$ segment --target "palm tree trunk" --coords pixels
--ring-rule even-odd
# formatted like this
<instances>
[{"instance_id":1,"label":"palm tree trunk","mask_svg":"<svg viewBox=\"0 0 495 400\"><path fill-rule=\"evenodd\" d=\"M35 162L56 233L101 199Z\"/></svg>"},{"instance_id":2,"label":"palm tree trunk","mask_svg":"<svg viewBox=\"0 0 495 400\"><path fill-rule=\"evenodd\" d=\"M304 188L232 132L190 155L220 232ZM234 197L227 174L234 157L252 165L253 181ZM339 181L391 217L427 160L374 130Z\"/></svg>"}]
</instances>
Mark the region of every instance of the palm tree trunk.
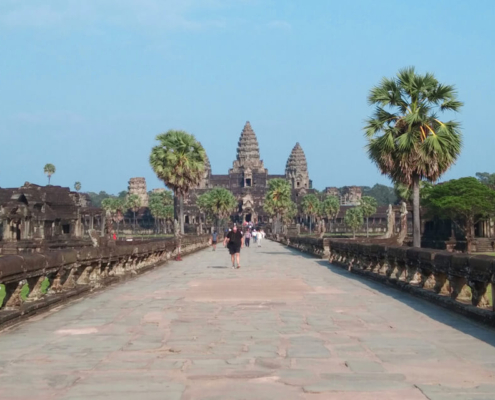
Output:
<instances>
[{"instance_id":1,"label":"palm tree trunk","mask_svg":"<svg viewBox=\"0 0 495 400\"><path fill-rule=\"evenodd\" d=\"M48 175L48 181L49 179L48 185L50 185L51 175Z\"/></svg>"},{"instance_id":2,"label":"palm tree trunk","mask_svg":"<svg viewBox=\"0 0 495 400\"><path fill-rule=\"evenodd\" d=\"M421 247L421 233L420 228L421 230L420 219L420 176L415 174L413 177L413 247Z\"/></svg>"},{"instance_id":3,"label":"palm tree trunk","mask_svg":"<svg viewBox=\"0 0 495 400\"><path fill-rule=\"evenodd\" d=\"M312 230L312 217L310 214L309 219L309 233L311 236Z\"/></svg>"},{"instance_id":4,"label":"palm tree trunk","mask_svg":"<svg viewBox=\"0 0 495 400\"><path fill-rule=\"evenodd\" d=\"M203 225L202 218L202 214L201 212L199 216L200 220L200 236L203 232Z\"/></svg>"},{"instance_id":5,"label":"palm tree trunk","mask_svg":"<svg viewBox=\"0 0 495 400\"><path fill-rule=\"evenodd\" d=\"M184 227L184 215L183 204L184 206L183 199L184 199L182 193L179 197L179 209L180 227L180 231L183 236L185 232Z\"/></svg>"},{"instance_id":6,"label":"palm tree trunk","mask_svg":"<svg viewBox=\"0 0 495 400\"><path fill-rule=\"evenodd\" d=\"M367 215L366 220L366 236L368 239L369 235L369 218Z\"/></svg>"},{"instance_id":7,"label":"palm tree trunk","mask_svg":"<svg viewBox=\"0 0 495 400\"><path fill-rule=\"evenodd\" d=\"M134 234L136 230L136 213L133 209L134 223Z\"/></svg>"}]
</instances>

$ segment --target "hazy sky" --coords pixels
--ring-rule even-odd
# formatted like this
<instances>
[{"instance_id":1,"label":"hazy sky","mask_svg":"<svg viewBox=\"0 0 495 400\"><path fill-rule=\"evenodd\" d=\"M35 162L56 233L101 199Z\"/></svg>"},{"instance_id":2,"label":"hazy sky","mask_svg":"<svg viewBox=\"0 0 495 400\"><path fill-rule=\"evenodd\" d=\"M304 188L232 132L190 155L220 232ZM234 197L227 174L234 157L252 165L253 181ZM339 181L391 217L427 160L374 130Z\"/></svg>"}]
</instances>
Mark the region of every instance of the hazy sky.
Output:
<instances>
[{"instance_id":1,"label":"hazy sky","mask_svg":"<svg viewBox=\"0 0 495 400\"><path fill-rule=\"evenodd\" d=\"M413 2L396 0L357 1L298 0L0 0L0 187L13 187L28 182L44 184L43 165L49 161L58 167L51 183L72 187L75 181L81 181L83 190L116 192L126 189L129 177L145 176L149 189L163 186L155 177L147 160L157 134L172 128L193 132L208 152L214 173L226 174L235 158L238 138L246 120L250 121L258 137L262 159L271 173L282 174L292 147L299 140L308 160L310 177L316 187L389 183L367 159L362 126L373 109L366 104L367 92L385 76L392 76L402 67L413 65L421 72L433 71L441 82L455 84L465 107L456 117L463 124L464 146L459 162L443 178L455 178L481 171L495 172L495 143L492 119L495 106L495 1L421 0Z\"/></svg>"}]
</instances>

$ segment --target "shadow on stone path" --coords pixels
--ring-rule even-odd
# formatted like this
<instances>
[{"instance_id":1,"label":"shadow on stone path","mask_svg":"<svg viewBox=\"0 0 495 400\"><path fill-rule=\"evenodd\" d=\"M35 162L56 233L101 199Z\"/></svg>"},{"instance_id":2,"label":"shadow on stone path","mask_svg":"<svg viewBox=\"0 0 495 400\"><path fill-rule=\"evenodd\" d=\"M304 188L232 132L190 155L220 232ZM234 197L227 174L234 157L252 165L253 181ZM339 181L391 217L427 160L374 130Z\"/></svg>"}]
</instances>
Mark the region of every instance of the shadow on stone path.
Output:
<instances>
[{"instance_id":1,"label":"shadow on stone path","mask_svg":"<svg viewBox=\"0 0 495 400\"><path fill-rule=\"evenodd\" d=\"M294 399L411 399L495 399L495 363L494 332L428 303L379 284L358 278L340 269L272 242L264 242L261 248L253 247L242 251L242 269L232 270L227 250L220 247L214 252L206 250L188 257L182 262L173 262L130 281L35 318L0 334L0 399L120 399L235 399L259 400Z\"/></svg>"}]
</instances>

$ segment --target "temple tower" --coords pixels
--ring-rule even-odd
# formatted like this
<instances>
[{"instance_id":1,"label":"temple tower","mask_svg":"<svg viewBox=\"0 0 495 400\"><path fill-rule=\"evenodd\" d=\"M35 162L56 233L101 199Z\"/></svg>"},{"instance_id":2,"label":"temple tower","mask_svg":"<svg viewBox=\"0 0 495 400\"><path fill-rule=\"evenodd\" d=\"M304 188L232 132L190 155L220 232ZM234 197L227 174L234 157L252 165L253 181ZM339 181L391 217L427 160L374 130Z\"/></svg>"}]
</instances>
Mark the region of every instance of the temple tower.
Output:
<instances>
[{"instance_id":1,"label":"temple tower","mask_svg":"<svg viewBox=\"0 0 495 400\"><path fill-rule=\"evenodd\" d=\"M148 207L148 195L147 190L146 181L144 177L137 177L133 178L130 178L129 183L128 189L129 195L135 194L138 195L141 201L141 207Z\"/></svg>"},{"instance_id":2,"label":"temple tower","mask_svg":"<svg viewBox=\"0 0 495 400\"><path fill-rule=\"evenodd\" d=\"M299 143L296 143L287 161L285 173L286 179L290 182L293 189L306 189L310 188L310 181L308 171L306 158L303 150Z\"/></svg>"},{"instance_id":3,"label":"temple tower","mask_svg":"<svg viewBox=\"0 0 495 400\"><path fill-rule=\"evenodd\" d=\"M255 134L248 120L241 133L237 149L237 158L233 164L233 168L229 171L232 173L242 173L246 172L251 173L262 173L266 172L263 162L260 158L259 145Z\"/></svg>"},{"instance_id":4,"label":"temple tower","mask_svg":"<svg viewBox=\"0 0 495 400\"><path fill-rule=\"evenodd\" d=\"M198 187L201 188L209 188L210 186L210 178L212 173L210 161L205 151L204 175Z\"/></svg>"}]
</instances>

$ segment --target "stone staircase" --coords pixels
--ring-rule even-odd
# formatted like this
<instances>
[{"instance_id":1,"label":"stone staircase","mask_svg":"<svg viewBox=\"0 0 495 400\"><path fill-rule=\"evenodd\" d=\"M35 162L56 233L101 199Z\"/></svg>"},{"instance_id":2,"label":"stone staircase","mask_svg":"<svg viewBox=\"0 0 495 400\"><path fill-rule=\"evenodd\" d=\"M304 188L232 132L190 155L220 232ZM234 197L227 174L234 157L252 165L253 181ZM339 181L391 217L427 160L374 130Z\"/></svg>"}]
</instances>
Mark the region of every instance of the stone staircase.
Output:
<instances>
[{"instance_id":1,"label":"stone staircase","mask_svg":"<svg viewBox=\"0 0 495 400\"><path fill-rule=\"evenodd\" d=\"M492 246L492 242L494 242L495 238L476 238L476 252L493 252L495 251Z\"/></svg>"},{"instance_id":2,"label":"stone staircase","mask_svg":"<svg viewBox=\"0 0 495 400\"><path fill-rule=\"evenodd\" d=\"M1 250L1 255L17 255L18 253L17 243L15 242L6 242L2 245Z\"/></svg>"}]
</instances>

